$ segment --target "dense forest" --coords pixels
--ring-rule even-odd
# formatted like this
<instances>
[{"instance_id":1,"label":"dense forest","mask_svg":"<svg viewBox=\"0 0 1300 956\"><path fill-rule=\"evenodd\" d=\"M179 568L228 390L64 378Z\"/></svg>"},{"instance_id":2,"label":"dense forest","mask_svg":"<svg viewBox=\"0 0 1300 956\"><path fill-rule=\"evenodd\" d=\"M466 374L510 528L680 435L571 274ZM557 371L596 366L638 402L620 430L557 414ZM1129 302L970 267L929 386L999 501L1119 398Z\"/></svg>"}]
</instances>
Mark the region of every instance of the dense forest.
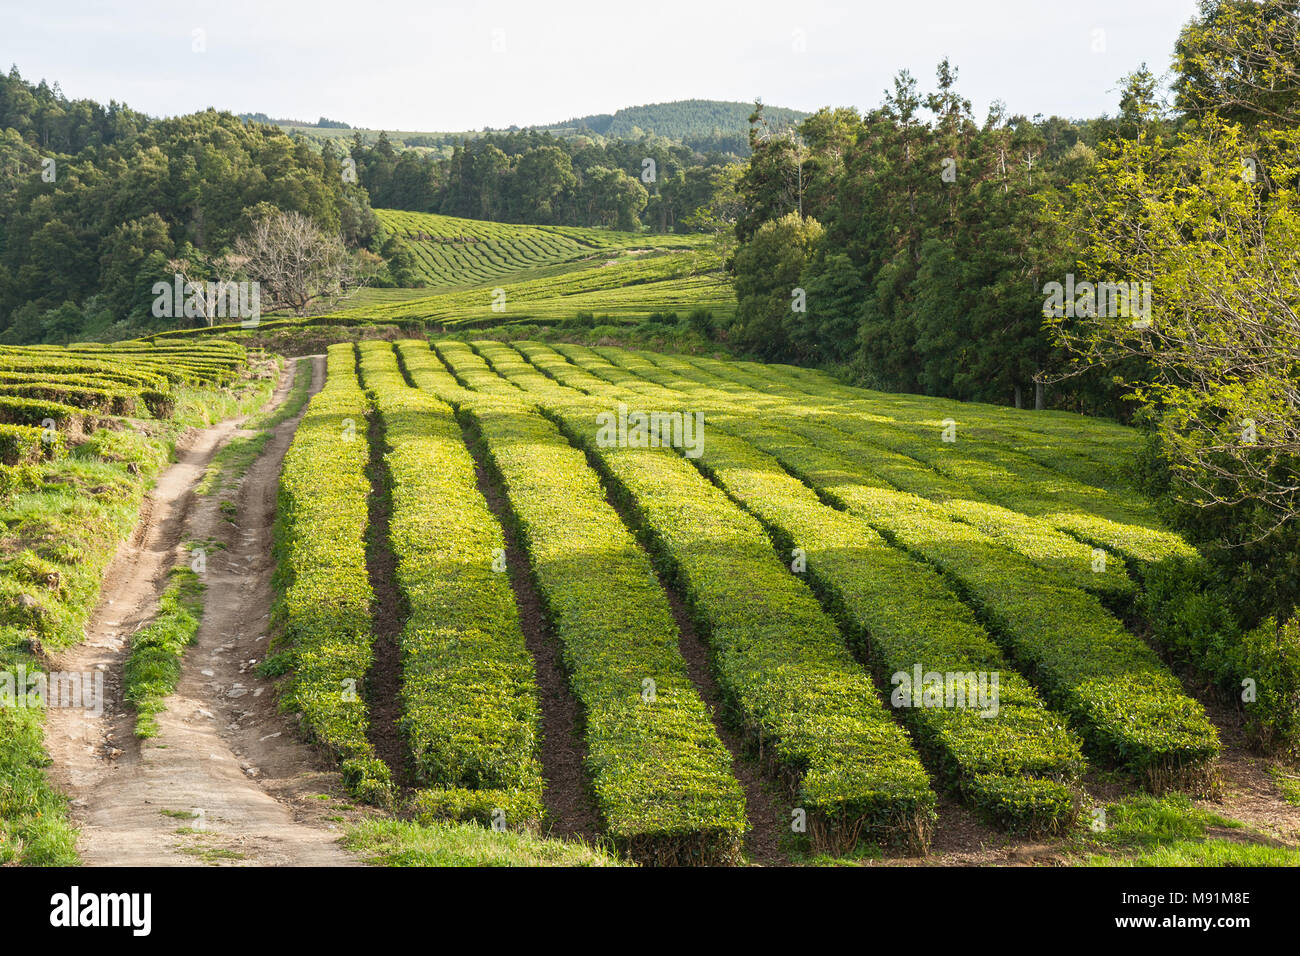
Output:
<instances>
[{"instance_id":1,"label":"dense forest","mask_svg":"<svg viewBox=\"0 0 1300 956\"><path fill-rule=\"evenodd\" d=\"M681 101L624 108L612 114L597 114L571 119L565 122L538 128L544 131L579 133L588 132L612 139L638 140L650 135L674 140L702 153L726 153L745 159L749 154L748 124L752 106L745 103L695 99ZM770 106L766 111L767 122L781 128L794 126L808 115L795 110Z\"/></svg>"},{"instance_id":2,"label":"dense forest","mask_svg":"<svg viewBox=\"0 0 1300 956\"><path fill-rule=\"evenodd\" d=\"M447 160L410 150L397 151L383 134L373 146L354 136L349 152L360 180L377 208L395 208L517 223L601 226L630 230L646 225L660 232L701 228L690 216L710 200L717 176L735 161L720 152L704 156L684 145L661 137L599 142L584 137L564 138L536 130L486 134L457 145Z\"/></svg>"},{"instance_id":3,"label":"dense forest","mask_svg":"<svg viewBox=\"0 0 1300 956\"><path fill-rule=\"evenodd\" d=\"M736 283L740 306L736 343L768 360L849 366L860 381L877 387L1001 403L1026 404L1035 396L1037 374L1060 364L1043 323L1041 285L1070 272L1069 254L1050 206L1095 164L1098 145L1117 135L1135 135L1144 124L1152 80L1145 68L1129 78L1117 117L1078 121L1015 115L996 103L981 122L960 92L957 68L945 61L938 66L933 92L923 92L912 75L902 71L879 107L862 114L851 108L822 109L790 133L771 133L761 106L754 115L751 158L740 184L744 214L737 224ZM1076 383L1069 394L1080 405L1095 397Z\"/></svg>"},{"instance_id":4,"label":"dense forest","mask_svg":"<svg viewBox=\"0 0 1300 956\"><path fill-rule=\"evenodd\" d=\"M118 104L66 99L55 85L26 83L15 70L0 82L0 342L17 343L112 336L150 325L151 287L157 281L201 265L226 251L259 211L271 208L302 214L357 248L374 241L377 223L363 189L345 181L338 156L295 142L275 127L243 123L231 114L211 111L157 121Z\"/></svg>"}]
</instances>

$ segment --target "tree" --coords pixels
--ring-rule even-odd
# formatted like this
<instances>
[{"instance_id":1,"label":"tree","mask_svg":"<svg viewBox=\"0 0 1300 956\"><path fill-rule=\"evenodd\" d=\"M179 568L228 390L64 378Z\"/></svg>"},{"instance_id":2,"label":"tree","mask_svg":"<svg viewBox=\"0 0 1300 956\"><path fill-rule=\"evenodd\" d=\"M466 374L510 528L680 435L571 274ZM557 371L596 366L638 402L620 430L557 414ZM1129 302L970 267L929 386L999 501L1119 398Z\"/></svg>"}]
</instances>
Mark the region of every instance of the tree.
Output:
<instances>
[{"instance_id":1,"label":"tree","mask_svg":"<svg viewBox=\"0 0 1300 956\"><path fill-rule=\"evenodd\" d=\"M734 264L737 300L736 343L768 360L785 361L798 357L795 346L807 300L807 292L798 283L815 244L824 231L815 220L801 218L796 211L760 226L751 240L737 248Z\"/></svg>"},{"instance_id":2,"label":"tree","mask_svg":"<svg viewBox=\"0 0 1300 956\"><path fill-rule=\"evenodd\" d=\"M1300 4L1293 0L1201 0L1200 15L1185 26L1176 43L1174 57L1176 105L1185 113L1199 116L1213 111L1227 120L1245 124L1266 123L1292 125L1300 124Z\"/></svg>"},{"instance_id":3,"label":"tree","mask_svg":"<svg viewBox=\"0 0 1300 956\"><path fill-rule=\"evenodd\" d=\"M1084 368L1138 359L1141 374L1123 382L1132 399L1148 410L1162 457L1170 469L1175 500L1196 509L1233 512L1242 520L1231 533L1240 543L1264 538L1300 517L1300 193L1300 130L1256 130L1253 136L1212 114L1187 126L1171 144L1150 135L1114 143L1098 164L1096 175L1074 189L1075 224L1092 230L1079 257L1090 278L1148 284L1151 306L1149 318L1130 309L1102 309L1096 299L1080 298L1073 317L1062 315L1050 320L1059 338Z\"/></svg>"},{"instance_id":4,"label":"tree","mask_svg":"<svg viewBox=\"0 0 1300 956\"><path fill-rule=\"evenodd\" d=\"M744 169L741 164L733 163L703 171L702 197L680 221L683 227L720 236L733 233L737 223L745 213L744 199L741 193L740 184ZM687 181L691 178L688 172Z\"/></svg>"},{"instance_id":5,"label":"tree","mask_svg":"<svg viewBox=\"0 0 1300 956\"><path fill-rule=\"evenodd\" d=\"M526 221L548 224L562 221L565 204L578 184L568 154L556 146L546 146L525 152L518 160L514 180L521 211Z\"/></svg>"},{"instance_id":6,"label":"tree","mask_svg":"<svg viewBox=\"0 0 1300 956\"><path fill-rule=\"evenodd\" d=\"M745 200L744 214L736 223L736 236L742 242L747 241L763 223L777 219L791 212L802 214L804 145L797 132L791 129L773 127L766 118L762 102L756 104L750 119L750 137L751 157L742 175L740 188Z\"/></svg>"},{"instance_id":7,"label":"tree","mask_svg":"<svg viewBox=\"0 0 1300 956\"><path fill-rule=\"evenodd\" d=\"M259 283L264 305L272 309L289 309L300 315L305 314L311 304L321 298L335 300L356 284L357 270L353 258L338 235L327 233L302 214L263 207L255 212L250 230L236 241L235 252L245 259L244 270L251 278Z\"/></svg>"},{"instance_id":8,"label":"tree","mask_svg":"<svg viewBox=\"0 0 1300 956\"><path fill-rule=\"evenodd\" d=\"M595 167L587 170L581 191L582 201L590 221L600 225L611 226L624 231L632 231L640 228L639 214L646 206L649 197L646 190L639 182L620 170L603 167Z\"/></svg>"}]
</instances>

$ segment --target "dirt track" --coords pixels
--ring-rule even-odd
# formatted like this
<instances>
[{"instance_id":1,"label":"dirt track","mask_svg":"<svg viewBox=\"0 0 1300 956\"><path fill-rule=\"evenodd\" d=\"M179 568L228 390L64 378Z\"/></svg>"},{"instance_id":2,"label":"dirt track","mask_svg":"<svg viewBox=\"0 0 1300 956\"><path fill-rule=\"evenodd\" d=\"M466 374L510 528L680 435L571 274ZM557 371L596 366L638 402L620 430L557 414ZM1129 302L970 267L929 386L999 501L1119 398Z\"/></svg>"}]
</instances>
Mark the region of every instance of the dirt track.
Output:
<instances>
[{"instance_id":1,"label":"dirt track","mask_svg":"<svg viewBox=\"0 0 1300 956\"><path fill-rule=\"evenodd\" d=\"M340 832L323 818L324 802L310 798L333 789L336 777L307 745L299 743L294 722L276 711L270 684L256 676L253 665L266 655L272 572L271 541L280 464L298 423L297 417L281 423L234 493L234 521L221 513L219 497L198 497L192 490L219 447L241 433L232 420L189 435L141 508L141 523L111 564L84 642L52 663L62 671L104 670L107 701L102 718L83 710L53 709L48 716L47 742L53 761L50 778L71 797L74 821L81 827L78 848L87 865L354 865L355 859L336 844ZM141 744L132 734L133 717L121 703L122 666L131 634L151 620L171 566L191 558L184 550L190 541L220 541L225 547L207 552L205 610L196 645L188 650L180 686L158 718L160 735ZM313 394L324 381L324 357L313 357ZM286 373L274 395L271 408L287 399L292 376Z\"/></svg>"}]
</instances>

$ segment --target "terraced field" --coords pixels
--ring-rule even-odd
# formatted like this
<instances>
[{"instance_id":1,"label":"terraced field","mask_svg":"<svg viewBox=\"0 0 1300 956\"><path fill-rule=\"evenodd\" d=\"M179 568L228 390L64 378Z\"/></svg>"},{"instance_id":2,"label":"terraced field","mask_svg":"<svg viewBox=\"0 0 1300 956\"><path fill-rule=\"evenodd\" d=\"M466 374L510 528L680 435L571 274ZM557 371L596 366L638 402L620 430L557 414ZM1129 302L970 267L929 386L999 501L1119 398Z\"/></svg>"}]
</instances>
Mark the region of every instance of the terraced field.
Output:
<instances>
[{"instance_id":1,"label":"terraced field","mask_svg":"<svg viewBox=\"0 0 1300 956\"><path fill-rule=\"evenodd\" d=\"M421 294L421 290L363 290L357 302L314 321L421 324L449 329L515 322L554 323L587 312L613 323L635 320L656 312L687 314L695 308L709 309L721 318L734 312L734 295L724 270L722 250L705 237L623 233L570 227L521 226L398 211L379 211L385 229L402 237L421 266L423 281L435 294Z\"/></svg>"},{"instance_id":2,"label":"terraced field","mask_svg":"<svg viewBox=\"0 0 1300 956\"><path fill-rule=\"evenodd\" d=\"M631 233L575 227L520 225L468 219L400 210L376 210L384 236L396 236L407 246L418 264L422 281L430 289L473 286L506 278L513 281L581 269L599 267L659 250L685 250L700 246L700 237Z\"/></svg>"},{"instance_id":3,"label":"terraced field","mask_svg":"<svg viewBox=\"0 0 1300 956\"><path fill-rule=\"evenodd\" d=\"M217 336L235 341L305 326L352 326L393 325L403 329L456 331L510 324L555 325L590 313L593 323L603 325L635 324L655 315L674 313L683 320L696 310L706 310L723 323L735 312L735 295L725 267L725 250L712 237L626 233L573 227L512 225L401 211L378 210L384 229L401 237L420 265L423 288L361 288L340 302L334 311L303 318L277 314L267 315L253 331L234 324L163 331L150 336L152 342Z\"/></svg>"},{"instance_id":4,"label":"terraced field","mask_svg":"<svg viewBox=\"0 0 1300 956\"><path fill-rule=\"evenodd\" d=\"M1110 773L1132 790L1204 792L1222 747L1206 712L1141 636L1135 601L1145 568L1189 550L1109 468L1134 439L1126 429L1062 414L1034 414L853 390L804 370L573 346L408 340L331 346L329 386L313 402L285 469L288 560L323 577L296 576L283 608L293 683L303 700L371 670L365 572L365 450L341 440L343 422L381 421L391 510L388 538L408 612L399 641L404 685L400 726L417 780L410 804L422 819L471 819L529 831L566 813L538 756L541 701L520 627L523 593L507 584L504 537L512 529L582 718L583 771L605 841L633 860L655 863L737 862L745 855L762 799L738 763L756 756L792 845L840 855L874 844L917 852L928 847L944 794L1010 834L1069 834L1086 811L1085 774ZM302 707L308 726L348 761L360 796L405 772L377 763L367 744L364 694L349 703ZM685 628L708 649L705 673L691 669ZM502 498L494 507L482 497L484 473ZM662 425L666 442L638 441Z\"/></svg>"}]
</instances>

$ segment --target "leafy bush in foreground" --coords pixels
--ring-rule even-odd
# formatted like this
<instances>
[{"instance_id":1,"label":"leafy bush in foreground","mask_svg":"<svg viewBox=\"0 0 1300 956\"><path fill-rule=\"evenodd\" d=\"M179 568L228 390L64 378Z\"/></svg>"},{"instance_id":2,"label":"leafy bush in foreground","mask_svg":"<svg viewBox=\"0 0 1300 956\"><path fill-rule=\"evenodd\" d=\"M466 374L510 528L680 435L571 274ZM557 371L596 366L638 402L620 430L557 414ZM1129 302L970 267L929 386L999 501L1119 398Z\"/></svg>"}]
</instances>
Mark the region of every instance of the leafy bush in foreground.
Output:
<instances>
[{"instance_id":1,"label":"leafy bush in foreground","mask_svg":"<svg viewBox=\"0 0 1300 956\"><path fill-rule=\"evenodd\" d=\"M338 759L357 762L347 764L350 790L378 802L385 801L390 786L386 766L377 760L367 737L368 716L363 697L364 682L372 661L371 605L373 595L368 576L365 547L370 483L365 471L369 457L365 434L366 399L356 382L354 348L349 344L329 348L327 383L309 405L285 458L280 481L276 544L280 596L272 617L282 630L275 647L291 654L292 672L283 697L284 705L301 713L306 731Z\"/></svg>"}]
</instances>

